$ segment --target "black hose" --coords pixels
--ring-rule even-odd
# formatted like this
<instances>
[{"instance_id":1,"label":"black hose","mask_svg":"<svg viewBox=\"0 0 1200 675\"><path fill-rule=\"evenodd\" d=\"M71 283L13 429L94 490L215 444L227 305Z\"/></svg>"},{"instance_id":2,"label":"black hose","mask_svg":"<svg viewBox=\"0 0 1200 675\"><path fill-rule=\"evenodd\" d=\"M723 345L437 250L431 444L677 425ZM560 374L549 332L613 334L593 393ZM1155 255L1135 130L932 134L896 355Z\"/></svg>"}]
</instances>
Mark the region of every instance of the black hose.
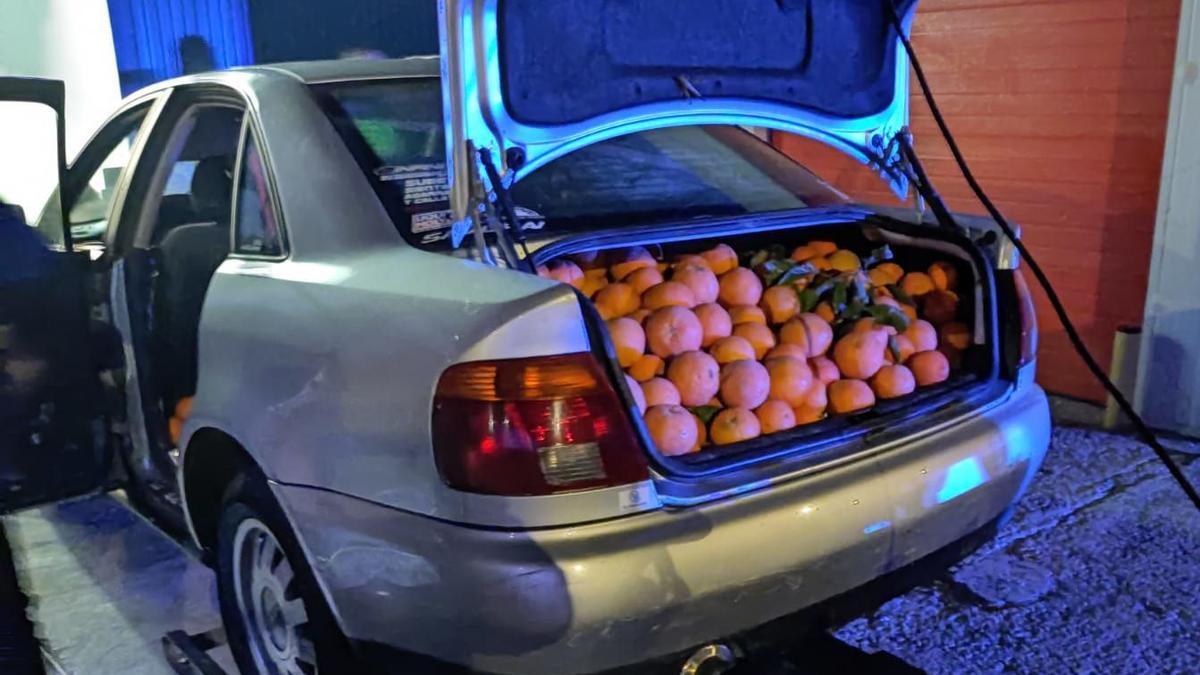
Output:
<instances>
[{"instance_id":1,"label":"black hose","mask_svg":"<svg viewBox=\"0 0 1200 675\"><path fill-rule=\"evenodd\" d=\"M1100 382L1131 421L1137 433L1165 466L1196 508L1200 511L1200 495L1167 450L1118 388L1112 382L1087 348L1045 273L1010 225L979 184L969 167L937 104L916 54L905 32L892 0L882 0L890 20L908 56L922 92L941 133L945 139L959 169L973 192L1007 237L1011 240L1045 292L1072 345L1096 380Z\"/></svg>"}]
</instances>

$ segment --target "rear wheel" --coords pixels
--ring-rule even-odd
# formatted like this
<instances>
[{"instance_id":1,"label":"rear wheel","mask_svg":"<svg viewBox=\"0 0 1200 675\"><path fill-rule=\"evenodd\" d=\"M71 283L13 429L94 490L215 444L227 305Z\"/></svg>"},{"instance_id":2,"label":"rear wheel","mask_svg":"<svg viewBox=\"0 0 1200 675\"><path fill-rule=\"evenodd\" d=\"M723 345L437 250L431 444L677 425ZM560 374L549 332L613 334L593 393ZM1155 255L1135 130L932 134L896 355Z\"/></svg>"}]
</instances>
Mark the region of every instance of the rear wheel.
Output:
<instances>
[{"instance_id":1,"label":"rear wheel","mask_svg":"<svg viewBox=\"0 0 1200 675\"><path fill-rule=\"evenodd\" d=\"M243 675L313 675L317 673L353 672L349 649L334 620L280 508L264 484L239 476L227 492L218 534L216 561L220 607L230 646Z\"/></svg>"}]
</instances>

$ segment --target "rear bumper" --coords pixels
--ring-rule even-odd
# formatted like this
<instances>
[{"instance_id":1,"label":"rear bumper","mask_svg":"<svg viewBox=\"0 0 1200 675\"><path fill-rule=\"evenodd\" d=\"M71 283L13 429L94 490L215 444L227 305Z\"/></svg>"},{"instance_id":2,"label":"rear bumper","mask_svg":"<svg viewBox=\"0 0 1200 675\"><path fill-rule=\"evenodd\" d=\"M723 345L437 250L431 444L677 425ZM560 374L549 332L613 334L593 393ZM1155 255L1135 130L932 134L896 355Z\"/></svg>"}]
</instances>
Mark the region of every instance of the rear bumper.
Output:
<instances>
[{"instance_id":1,"label":"rear bumper","mask_svg":"<svg viewBox=\"0 0 1200 675\"><path fill-rule=\"evenodd\" d=\"M484 670L517 673L591 672L674 653L703 642L737 633L816 604L918 560L989 524L1018 498L1038 468L1049 443L1050 423L1045 395L1029 384L979 414L880 450L868 457L767 489L685 509L663 510L583 526L518 532L473 529L416 516L333 493L284 485L273 486L290 515L345 633L354 640L398 647Z\"/></svg>"}]
</instances>

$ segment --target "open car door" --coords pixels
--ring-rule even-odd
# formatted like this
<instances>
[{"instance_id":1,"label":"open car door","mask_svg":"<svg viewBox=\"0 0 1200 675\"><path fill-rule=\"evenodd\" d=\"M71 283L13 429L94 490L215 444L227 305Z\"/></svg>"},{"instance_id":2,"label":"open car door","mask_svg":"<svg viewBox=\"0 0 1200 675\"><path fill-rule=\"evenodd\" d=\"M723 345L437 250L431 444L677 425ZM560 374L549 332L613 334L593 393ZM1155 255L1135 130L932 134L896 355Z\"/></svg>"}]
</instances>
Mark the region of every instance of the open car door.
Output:
<instances>
[{"instance_id":1,"label":"open car door","mask_svg":"<svg viewBox=\"0 0 1200 675\"><path fill-rule=\"evenodd\" d=\"M74 250L70 229L41 234L26 224L23 209L11 204L0 205L0 513L90 492L104 486L110 464L108 429L103 412L103 394L93 353L88 286L91 261L88 252ZM56 148L44 147L45 153L55 153L59 185L65 184L64 86L62 81L0 76L0 117L30 121L30 127L47 128L52 114ZM58 190L47 210L58 209L56 225L68 222L62 216L62 198ZM49 157L17 157L28 166L47 161Z\"/></svg>"}]
</instances>

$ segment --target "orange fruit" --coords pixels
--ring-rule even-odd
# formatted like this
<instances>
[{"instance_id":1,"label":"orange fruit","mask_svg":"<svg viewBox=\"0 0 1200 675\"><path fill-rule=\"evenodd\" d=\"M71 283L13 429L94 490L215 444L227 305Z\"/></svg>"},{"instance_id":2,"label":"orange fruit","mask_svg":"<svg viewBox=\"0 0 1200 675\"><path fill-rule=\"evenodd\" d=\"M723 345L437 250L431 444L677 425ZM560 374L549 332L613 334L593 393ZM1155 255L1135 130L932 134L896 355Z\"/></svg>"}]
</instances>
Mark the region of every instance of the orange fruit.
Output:
<instances>
[{"instance_id":1,"label":"orange fruit","mask_svg":"<svg viewBox=\"0 0 1200 675\"><path fill-rule=\"evenodd\" d=\"M807 350L798 345L784 342L780 342L764 356L764 362L775 358L786 357L792 357L804 359L808 358Z\"/></svg>"},{"instance_id":2,"label":"orange fruit","mask_svg":"<svg viewBox=\"0 0 1200 675\"><path fill-rule=\"evenodd\" d=\"M708 263L709 268L717 275L723 274L738 266L738 258L736 252L728 245L721 243L706 251L700 254Z\"/></svg>"},{"instance_id":3,"label":"orange fruit","mask_svg":"<svg viewBox=\"0 0 1200 675\"><path fill-rule=\"evenodd\" d=\"M703 330L698 318L691 310L680 307L664 307L653 312L645 321L644 327L648 346L651 352L665 359L678 354L699 349L701 345Z\"/></svg>"},{"instance_id":4,"label":"orange fruit","mask_svg":"<svg viewBox=\"0 0 1200 675\"><path fill-rule=\"evenodd\" d=\"M852 332L859 332L877 330L885 331L889 336L898 334L897 329L892 326L877 322L874 318L868 317L864 317L857 320L853 325Z\"/></svg>"},{"instance_id":5,"label":"orange fruit","mask_svg":"<svg viewBox=\"0 0 1200 675\"><path fill-rule=\"evenodd\" d=\"M653 310L671 306L690 308L696 305L695 296L689 287L681 283L673 281L665 281L649 288L641 295L641 306Z\"/></svg>"},{"instance_id":6,"label":"orange fruit","mask_svg":"<svg viewBox=\"0 0 1200 675\"><path fill-rule=\"evenodd\" d=\"M784 343L794 344L802 348L808 357L821 355L827 352L833 341L833 330L828 322L815 313L803 313L782 326L780 330L780 340Z\"/></svg>"},{"instance_id":7,"label":"orange fruit","mask_svg":"<svg viewBox=\"0 0 1200 675\"><path fill-rule=\"evenodd\" d=\"M645 267L636 270L628 275L623 282L633 287L635 291L640 295L650 288L665 281L662 274L656 267Z\"/></svg>"},{"instance_id":8,"label":"orange fruit","mask_svg":"<svg viewBox=\"0 0 1200 675\"><path fill-rule=\"evenodd\" d=\"M633 378L626 374L626 384L636 403L639 413L644 414L647 409L647 400L644 394L642 386L637 383Z\"/></svg>"},{"instance_id":9,"label":"orange fruit","mask_svg":"<svg viewBox=\"0 0 1200 675\"><path fill-rule=\"evenodd\" d=\"M572 254L570 257L582 270L587 271L605 267L605 257L600 251L588 251ZM604 273L607 274L607 269Z\"/></svg>"},{"instance_id":10,"label":"orange fruit","mask_svg":"<svg viewBox=\"0 0 1200 675\"><path fill-rule=\"evenodd\" d=\"M598 291L604 288L609 284L607 276L607 271L603 269L585 271L584 279L580 287L582 293L590 298L594 298Z\"/></svg>"},{"instance_id":11,"label":"orange fruit","mask_svg":"<svg viewBox=\"0 0 1200 675\"><path fill-rule=\"evenodd\" d=\"M884 364L884 352L887 346L887 333L879 329L848 333L836 343L833 350L833 359L842 375L849 378L866 379L874 375Z\"/></svg>"},{"instance_id":12,"label":"orange fruit","mask_svg":"<svg viewBox=\"0 0 1200 675\"><path fill-rule=\"evenodd\" d=\"M703 329L702 346L706 348L710 346L719 339L732 335L732 321L727 311L717 303L710 302L696 306L693 310L700 321Z\"/></svg>"},{"instance_id":13,"label":"orange fruit","mask_svg":"<svg viewBox=\"0 0 1200 675\"><path fill-rule=\"evenodd\" d=\"M911 340L905 335L901 334L893 337L885 353L885 360L889 363L904 363L916 350ZM893 353L891 342L895 344L896 349L899 353L899 359L894 358L897 356Z\"/></svg>"},{"instance_id":14,"label":"orange fruit","mask_svg":"<svg viewBox=\"0 0 1200 675\"><path fill-rule=\"evenodd\" d=\"M688 406L704 406L718 393L720 386L720 367L714 358L704 352L690 351L679 355L670 364L667 370L667 377L679 392L682 404Z\"/></svg>"},{"instance_id":15,"label":"orange fruit","mask_svg":"<svg viewBox=\"0 0 1200 675\"><path fill-rule=\"evenodd\" d=\"M817 257L821 256L821 253L808 244L807 244L796 247L792 252L790 258L796 262L805 262Z\"/></svg>"},{"instance_id":16,"label":"orange fruit","mask_svg":"<svg viewBox=\"0 0 1200 675\"><path fill-rule=\"evenodd\" d=\"M816 379L825 384L835 381L841 377L836 365L832 360L825 356L817 356L809 359L809 365Z\"/></svg>"},{"instance_id":17,"label":"orange fruit","mask_svg":"<svg viewBox=\"0 0 1200 675\"><path fill-rule=\"evenodd\" d=\"M911 341L915 352L929 351L935 349L937 345L937 332L933 325L926 321L918 319L911 322L908 328L904 331L903 335Z\"/></svg>"},{"instance_id":18,"label":"orange fruit","mask_svg":"<svg viewBox=\"0 0 1200 675\"><path fill-rule=\"evenodd\" d=\"M815 380L799 406L792 407L798 424L805 424L817 421L824 417L828 404L827 385L819 380Z\"/></svg>"},{"instance_id":19,"label":"orange fruit","mask_svg":"<svg viewBox=\"0 0 1200 675\"><path fill-rule=\"evenodd\" d=\"M747 359L734 362L721 367L719 397L725 405L732 407L756 408L767 400L770 387L770 379L767 369L757 361Z\"/></svg>"},{"instance_id":20,"label":"orange fruit","mask_svg":"<svg viewBox=\"0 0 1200 675\"><path fill-rule=\"evenodd\" d=\"M645 320L652 312L652 310L644 308L640 308L629 314L628 317L643 324Z\"/></svg>"},{"instance_id":21,"label":"orange fruit","mask_svg":"<svg viewBox=\"0 0 1200 675\"><path fill-rule=\"evenodd\" d=\"M844 249L836 251L828 256L829 263L832 269L842 272L855 272L861 270L861 260L854 252Z\"/></svg>"},{"instance_id":22,"label":"orange fruit","mask_svg":"<svg viewBox=\"0 0 1200 675\"><path fill-rule=\"evenodd\" d=\"M667 379L656 377L641 383L638 387L643 394L647 406L666 405L681 405L681 396L675 385Z\"/></svg>"},{"instance_id":23,"label":"orange fruit","mask_svg":"<svg viewBox=\"0 0 1200 675\"><path fill-rule=\"evenodd\" d=\"M582 269L572 261L564 259L552 261L547 265L547 276L557 281L571 285L577 288L582 288L584 281L584 274Z\"/></svg>"},{"instance_id":24,"label":"orange fruit","mask_svg":"<svg viewBox=\"0 0 1200 675\"><path fill-rule=\"evenodd\" d=\"M915 390L916 384L913 372L903 365L888 365L880 369L870 381L871 388L879 399L895 398L909 394Z\"/></svg>"},{"instance_id":25,"label":"orange fruit","mask_svg":"<svg viewBox=\"0 0 1200 675\"><path fill-rule=\"evenodd\" d=\"M691 451L695 445L698 435L692 413L678 405L661 405L649 407L643 417L646 427L659 452L666 456L680 455Z\"/></svg>"},{"instance_id":26,"label":"orange fruit","mask_svg":"<svg viewBox=\"0 0 1200 675\"><path fill-rule=\"evenodd\" d=\"M748 305L731 306L728 309L732 324L735 326L739 324L752 322L766 324L767 322L765 313L760 307Z\"/></svg>"},{"instance_id":27,"label":"orange fruit","mask_svg":"<svg viewBox=\"0 0 1200 675\"><path fill-rule=\"evenodd\" d=\"M671 267L670 263L663 262L657 262L655 268L662 274L666 274Z\"/></svg>"},{"instance_id":28,"label":"orange fruit","mask_svg":"<svg viewBox=\"0 0 1200 675\"><path fill-rule=\"evenodd\" d=\"M907 363L915 378L917 385L924 386L935 384L944 381L949 377L950 365L946 356L939 351L925 351L914 354Z\"/></svg>"},{"instance_id":29,"label":"orange fruit","mask_svg":"<svg viewBox=\"0 0 1200 675\"><path fill-rule=\"evenodd\" d=\"M821 301L814 309L813 313L828 323L833 323L835 316L831 305L827 302Z\"/></svg>"},{"instance_id":30,"label":"orange fruit","mask_svg":"<svg viewBox=\"0 0 1200 675\"><path fill-rule=\"evenodd\" d=\"M189 396L180 399L176 404L174 411L174 416L180 418L181 420L185 420L189 417L193 402L193 397Z\"/></svg>"},{"instance_id":31,"label":"orange fruit","mask_svg":"<svg viewBox=\"0 0 1200 675\"><path fill-rule=\"evenodd\" d=\"M901 280L900 285L903 291L912 297L916 298L935 290L933 283L929 276L922 272L909 272Z\"/></svg>"},{"instance_id":32,"label":"orange fruit","mask_svg":"<svg viewBox=\"0 0 1200 675\"><path fill-rule=\"evenodd\" d=\"M670 268L677 271L689 267L700 267L705 269L709 269L708 261L701 255L695 254L683 254L676 257Z\"/></svg>"},{"instance_id":33,"label":"orange fruit","mask_svg":"<svg viewBox=\"0 0 1200 675\"><path fill-rule=\"evenodd\" d=\"M775 286L764 290L759 305L770 324L775 325L783 323L795 316L800 310L800 302L798 293L791 286Z\"/></svg>"},{"instance_id":34,"label":"orange fruit","mask_svg":"<svg viewBox=\"0 0 1200 675\"><path fill-rule=\"evenodd\" d=\"M628 374L632 376L637 382L644 382L665 372L665 363L663 359L653 354L644 354L633 364L628 369Z\"/></svg>"},{"instance_id":35,"label":"orange fruit","mask_svg":"<svg viewBox=\"0 0 1200 675\"><path fill-rule=\"evenodd\" d=\"M719 282L719 299L722 305L729 307L740 305L757 305L761 297L763 290L762 282L754 272L747 268L739 267L731 270L720 277Z\"/></svg>"},{"instance_id":36,"label":"orange fruit","mask_svg":"<svg viewBox=\"0 0 1200 675\"><path fill-rule=\"evenodd\" d=\"M842 414L866 409L874 405L875 401L874 393L867 383L857 379L844 379L833 382L828 387L827 392L829 411L835 414Z\"/></svg>"},{"instance_id":37,"label":"orange fruit","mask_svg":"<svg viewBox=\"0 0 1200 675\"><path fill-rule=\"evenodd\" d=\"M636 320L626 317L621 317L614 319L610 319L607 323L610 336L615 348L619 363L624 369L631 366L645 353L645 333L641 325Z\"/></svg>"},{"instance_id":38,"label":"orange fruit","mask_svg":"<svg viewBox=\"0 0 1200 675\"><path fill-rule=\"evenodd\" d=\"M970 346L972 337L970 330L964 323L958 322L948 322L941 326L938 331L940 344L953 348L960 351L966 349Z\"/></svg>"},{"instance_id":39,"label":"orange fruit","mask_svg":"<svg viewBox=\"0 0 1200 675\"><path fill-rule=\"evenodd\" d=\"M770 386L769 390L770 398L784 401L790 406L794 407L800 405L804 400L813 382L813 374L806 360L792 357L781 357L767 361L765 367L770 379Z\"/></svg>"},{"instance_id":40,"label":"orange fruit","mask_svg":"<svg viewBox=\"0 0 1200 675\"><path fill-rule=\"evenodd\" d=\"M178 417L172 417L168 420L168 429L171 442L177 445L181 437L184 420Z\"/></svg>"},{"instance_id":41,"label":"orange fruit","mask_svg":"<svg viewBox=\"0 0 1200 675\"><path fill-rule=\"evenodd\" d=\"M957 288L958 280L958 273L957 269L953 264L943 261L939 261L931 264L928 269L927 272L935 288L939 290L948 291L952 291Z\"/></svg>"},{"instance_id":42,"label":"orange fruit","mask_svg":"<svg viewBox=\"0 0 1200 675\"><path fill-rule=\"evenodd\" d=\"M868 280L873 287L882 288L889 284L894 283L890 276L887 272L876 267L871 269L868 273Z\"/></svg>"},{"instance_id":43,"label":"orange fruit","mask_svg":"<svg viewBox=\"0 0 1200 675\"><path fill-rule=\"evenodd\" d=\"M709 352L719 364L723 365L740 360L748 359L752 360L756 358L754 347L746 338L731 335L717 340L709 347Z\"/></svg>"},{"instance_id":44,"label":"orange fruit","mask_svg":"<svg viewBox=\"0 0 1200 675\"><path fill-rule=\"evenodd\" d=\"M681 268L677 267L672 277L672 281L684 284L692 291L696 304L712 303L717 301L719 292L719 283L717 277L710 269L696 265L689 265Z\"/></svg>"},{"instance_id":45,"label":"orange fruit","mask_svg":"<svg viewBox=\"0 0 1200 675\"><path fill-rule=\"evenodd\" d=\"M905 272L901 266L892 262L884 262L872 268L871 272L875 272L887 281L882 285L899 283L903 277Z\"/></svg>"},{"instance_id":46,"label":"orange fruit","mask_svg":"<svg viewBox=\"0 0 1200 675\"><path fill-rule=\"evenodd\" d=\"M918 316L917 310L914 306L906 304L901 303L900 308L909 320L911 325L911 322L917 320Z\"/></svg>"},{"instance_id":47,"label":"orange fruit","mask_svg":"<svg viewBox=\"0 0 1200 675\"><path fill-rule=\"evenodd\" d=\"M760 425L761 434L769 434L790 429L796 425L795 415L791 407L785 402L778 400L768 400L754 411Z\"/></svg>"},{"instance_id":48,"label":"orange fruit","mask_svg":"<svg viewBox=\"0 0 1200 675\"><path fill-rule=\"evenodd\" d=\"M819 271L823 271L832 269L832 265L827 257L821 256L808 260L807 262Z\"/></svg>"},{"instance_id":49,"label":"orange fruit","mask_svg":"<svg viewBox=\"0 0 1200 675\"><path fill-rule=\"evenodd\" d=\"M834 242L822 240L808 242L808 246L816 250L819 255L826 256L830 256L838 250L838 246Z\"/></svg>"},{"instance_id":50,"label":"orange fruit","mask_svg":"<svg viewBox=\"0 0 1200 675\"><path fill-rule=\"evenodd\" d=\"M697 415L692 415L697 429L697 440L691 452L697 452L704 446L707 441L707 431L703 422Z\"/></svg>"},{"instance_id":51,"label":"orange fruit","mask_svg":"<svg viewBox=\"0 0 1200 675\"><path fill-rule=\"evenodd\" d=\"M902 310L902 304L898 301L889 295L879 294L874 297L873 300L874 304L888 306L898 310Z\"/></svg>"},{"instance_id":52,"label":"orange fruit","mask_svg":"<svg viewBox=\"0 0 1200 675\"><path fill-rule=\"evenodd\" d=\"M770 328L763 324L755 323L742 323L734 326L732 334L747 340L754 348L756 359L762 359L767 352L776 345L776 338Z\"/></svg>"},{"instance_id":53,"label":"orange fruit","mask_svg":"<svg viewBox=\"0 0 1200 675\"><path fill-rule=\"evenodd\" d=\"M713 443L720 445L726 445L758 437L761 433L761 426L756 415L750 409L734 407L721 410L714 418L711 424L710 437Z\"/></svg>"},{"instance_id":54,"label":"orange fruit","mask_svg":"<svg viewBox=\"0 0 1200 675\"><path fill-rule=\"evenodd\" d=\"M638 269L656 266L656 260L645 248L638 246L609 252L608 261L612 278L617 281L621 281L628 275Z\"/></svg>"},{"instance_id":55,"label":"orange fruit","mask_svg":"<svg viewBox=\"0 0 1200 675\"><path fill-rule=\"evenodd\" d=\"M640 303L637 293L627 284L618 282L609 284L598 291L593 299L594 303L602 318L606 320L627 315L639 309Z\"/></svg>"},{"instance_id":56,"label":"orange fruit","mask_svg":"<svg viewBox=\"0 0 1200 675\"><path fill-rule=\"evenodd\" d=\"M922 297L921 304L922 313L925 319L938 326L953 320L957 314L958 306L958 298L956 294L950 291L942 290L935 290Z\"/></svg>"}]
</instances>

